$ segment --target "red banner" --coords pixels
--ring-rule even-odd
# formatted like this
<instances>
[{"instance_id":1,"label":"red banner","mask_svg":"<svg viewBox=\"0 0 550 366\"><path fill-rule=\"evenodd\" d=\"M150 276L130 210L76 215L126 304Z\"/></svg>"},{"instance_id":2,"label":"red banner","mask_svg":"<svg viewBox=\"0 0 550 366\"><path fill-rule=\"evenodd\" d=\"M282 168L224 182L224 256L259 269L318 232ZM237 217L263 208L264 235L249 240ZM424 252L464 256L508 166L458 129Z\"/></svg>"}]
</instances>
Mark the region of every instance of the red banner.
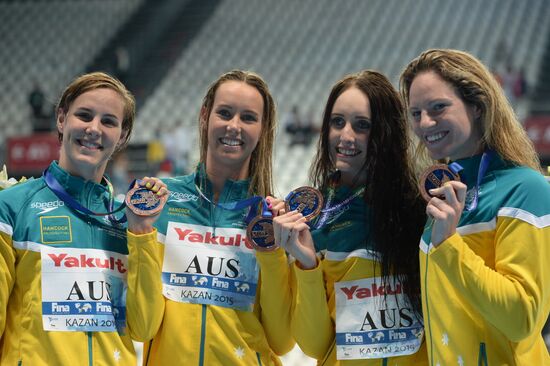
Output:
<instances>
[{"instance_id":1,"label":"red banner","mask_svg":"<svg viewBox=\"0 0 550 366\"><path fill-rule=\"evenodd\" d=\"M550 158L550 115L545 115L543 116L533 116L528 118L525 122L525 128L530 138L533 142L537 151L541 158Z\"/></svg>"},{"instance_id":2,"label":"red banner","mask_svg":"<svg viewBox=\"0 0 550 366\"><path fill-rule=\"evenodd\" d=\"M8 153L7 165L10 175L23 173L28 174L39 174L50 164L52 160L57 160L59 157L59 144L57 134L45 133L43 134L34 134L29 136L19 137L12 137L7 139Z\"/></svg>"}]
</instances>

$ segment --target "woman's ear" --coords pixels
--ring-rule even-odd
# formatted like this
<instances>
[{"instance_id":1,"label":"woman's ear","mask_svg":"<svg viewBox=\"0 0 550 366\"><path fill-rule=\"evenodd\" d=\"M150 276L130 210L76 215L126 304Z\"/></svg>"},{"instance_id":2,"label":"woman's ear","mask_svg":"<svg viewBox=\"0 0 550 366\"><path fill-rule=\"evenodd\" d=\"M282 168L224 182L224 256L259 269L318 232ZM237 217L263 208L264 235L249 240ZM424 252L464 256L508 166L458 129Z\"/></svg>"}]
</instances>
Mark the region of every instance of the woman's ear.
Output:
<instances>
[{"instance_id":1,"label":"woman's ear","mask_svg":"<svg viewBox=\"0 0 550 366\"><path fill-rule=\"evenodd\" d=\"M117 149L126 142L127 137L128 135L128 131L126 130L122 130L121 133L121 135L118 142L117 141L116 147Z\"/></svg>"},{"instance_id":2,"label":"woman's ear","mask_svg":"<svg viewBox=\"0 0 550 366\"><path fill-rule=\"evenodd\" d=\"M62 134L65 120L65 113L62 108L59 108L57 112L57 115L56 124L58 132Z\"/></svg>"},{"instance_id":3,"label":"woman's ear","mask_svg":"<svg viewBox=\"0 0 550 366\"><path fill-rule=\"evenodd\" d=\"M480 119L482 114L482 110L480 106L474 105L473 109L474 115L474 119L476 120Z\"/></svg>"}]
</instances>

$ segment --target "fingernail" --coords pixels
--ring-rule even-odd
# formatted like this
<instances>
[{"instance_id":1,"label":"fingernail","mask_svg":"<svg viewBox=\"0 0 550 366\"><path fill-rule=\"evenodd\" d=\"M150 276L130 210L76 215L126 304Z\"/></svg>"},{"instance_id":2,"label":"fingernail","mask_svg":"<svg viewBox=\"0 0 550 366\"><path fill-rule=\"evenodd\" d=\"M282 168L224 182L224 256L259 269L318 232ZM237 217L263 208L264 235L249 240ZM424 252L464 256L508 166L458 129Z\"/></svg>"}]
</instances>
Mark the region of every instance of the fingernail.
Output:
<instances>
[{"instance_id":1,"label":"fingernail","mask_svg":"<svg viewBox=\"0 0 550 366\"><path fill-rule=\"evenodd\" d=\"M156 187L155 187L151 190L154 192L158 192L160 190Z\"/></svg>"},{"instance_id":2,"label":"fingernail","mask_svg":"<svg viewBox=\"0 0 550 366\"><path fill-rule=\"evenodd\" d=\"M151 188L151 183L148 182L146 185L146 188Z\"/></svg>"},{"instance_id":3,"label":"fingernail","mask_svg":"<svg viewBox=\"0 0 550 366\"><path fill-rule=\"evenodd\" d=\"M268 206L269 210L270 208L271 210L272 206L271 202Z\"/></svg>"}]
</instances>

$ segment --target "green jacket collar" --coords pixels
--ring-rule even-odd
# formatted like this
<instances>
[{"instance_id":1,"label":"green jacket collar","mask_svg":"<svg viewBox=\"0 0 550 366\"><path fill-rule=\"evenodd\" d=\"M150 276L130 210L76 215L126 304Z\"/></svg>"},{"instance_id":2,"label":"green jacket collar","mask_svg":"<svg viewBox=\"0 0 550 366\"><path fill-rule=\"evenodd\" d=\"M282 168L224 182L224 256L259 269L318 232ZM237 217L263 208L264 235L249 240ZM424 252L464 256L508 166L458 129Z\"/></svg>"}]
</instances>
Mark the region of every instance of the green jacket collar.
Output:
<instances>
[{"instance_id":1,"label":"green jacket collar","mask_svg":"<svg viewBox=\"0 0 550 366\"><path fill-rule=\"evenodd\" d=\"M229 179L224 183L224 187L219 200L221 202L228 202L245 199L249 196L248 192L250 183L250 179L240 180L233 180ZM212 184L206 173L205 164L199 163L195 171L194 182L208 198L212 198L213 194L212 189Z\"/></svg>"},{"instance_id":2,"label":"green jacket collar","mask_svg":"<svg viewBox=\"0 0 550 366\"><path fill-rule=\"evenodd\" d=\"M90 200L95 201L102 201L106 193L110 192L105 184L99 184L91 181L87 181L80 177L74 176L68 173L67 171L60 167L57 161L53 161L48 168L49 171L73 198L81 202L86 202Z\"/></svg>"}]
</instances>

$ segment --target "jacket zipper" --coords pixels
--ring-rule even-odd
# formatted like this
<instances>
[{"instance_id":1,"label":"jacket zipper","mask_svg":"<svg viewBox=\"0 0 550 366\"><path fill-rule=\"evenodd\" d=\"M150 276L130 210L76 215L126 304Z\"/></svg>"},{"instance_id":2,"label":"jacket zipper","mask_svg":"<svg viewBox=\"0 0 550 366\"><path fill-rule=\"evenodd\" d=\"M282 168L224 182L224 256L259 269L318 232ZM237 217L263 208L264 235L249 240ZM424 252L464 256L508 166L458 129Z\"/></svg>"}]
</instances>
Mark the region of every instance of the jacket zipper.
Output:
<instances>
[{"instance_id":1,"label":"jacket zipper","mask_svg":"<svg viewBox=\"0 0 550 366\"><path fill-rule=\"evenodd\" d=\"M204 366L204 349L205 345L206 327L206 325L207 305L203 304L202 303L202 307L201 328L201 337L200 342L199 359L198 366Z\"/></svg>"},{"instance_id":2,"label":"jacket zipper","mask_svg":"<svg viewBox=\"0 0 550 366\"><path fill-rule=\"evenodd\" d=\"M88 331L87 333L88 339L88 351L89 355L88 360L89 366L93 366L93 345L92 340L93 342L93 336L92 332Z\"/></svg>"},{"instance_id":3,"label":"jacket zipper","mask_svg":"<svg viewBox=\"0 0 550 366\"><path fill-rule=\"evenodd\" d=\"M425 276L424 281L425 293L426 313L429 337L430 341L428 347L429 345L429 354L430 364L433 366L433 345L431 327L429 310L428 291L428 274L429 256L428 256L430 248L428 244L427 253L425 253L426 258L425 263Z\"/></svg>"},{"instance_id":4,"label":"jacket zipper","mask_svg":"<svg viewBox=\"0 0 550 366\"><path fill-rule=\"evenodd\" d=\"M489 366L486 349L486 344L483 342L481 342L480 345L478 359L478 366Z\"/></svg>"}]
</instances>

